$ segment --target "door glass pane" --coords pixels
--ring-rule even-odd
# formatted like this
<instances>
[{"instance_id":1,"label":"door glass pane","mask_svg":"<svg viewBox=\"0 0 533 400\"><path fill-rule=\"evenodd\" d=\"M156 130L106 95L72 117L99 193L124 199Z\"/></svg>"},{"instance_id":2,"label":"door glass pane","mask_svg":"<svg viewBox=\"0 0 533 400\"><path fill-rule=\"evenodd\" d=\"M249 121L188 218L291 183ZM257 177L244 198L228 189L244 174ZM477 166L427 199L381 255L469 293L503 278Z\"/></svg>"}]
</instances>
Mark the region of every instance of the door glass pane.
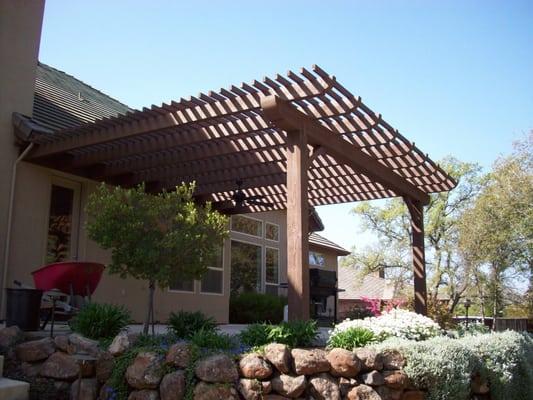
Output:
<instances>
[{"instance_id":1,"label":"door glass pane","mask_svg":"<svg viewBox=\"0 0 533 400\"><path fill-rule=\"evenodd\" d=\"M262 275L261 277L262 255L261 247L256 245L235 241L231 241L231 292L234 293L248 292L252 291L257 292L261 291Z\"/></svg>"},{"instance_id":2,"label":"door glass pane","mask_svg":"<svg viewBox=\"0 0 533 400\"><path fill-rule=\"evenodd\" d=\"M63 186L52 185L47 241L46 263L50 263L64 261L69 259L70 255L72 228L72 214L74 198L74 190Z\"/></svg>"},{"instance_id":3,"label":"door glass pane","mask_svg":"<svg viewBox=\"0 0 533 400\"><path fill-rule=\"evenodd\" d=\"M236 215L231 218L231 227L232 231L243 233L254 236L262 237L262 221L260 221L239 215Z\"/></svg>"},{"instance_id":4,"label":"door glass pane","mask_svg":"<svg viewBox=\"0 0 533 400\"><path fill-rule=\"evenodd\" d=\"M272 283L276 284L280 281L278 279L279 263L279 251L276 249L267 247L265 251L266 251L266 283Z\"/></svg>"}]
</instances>

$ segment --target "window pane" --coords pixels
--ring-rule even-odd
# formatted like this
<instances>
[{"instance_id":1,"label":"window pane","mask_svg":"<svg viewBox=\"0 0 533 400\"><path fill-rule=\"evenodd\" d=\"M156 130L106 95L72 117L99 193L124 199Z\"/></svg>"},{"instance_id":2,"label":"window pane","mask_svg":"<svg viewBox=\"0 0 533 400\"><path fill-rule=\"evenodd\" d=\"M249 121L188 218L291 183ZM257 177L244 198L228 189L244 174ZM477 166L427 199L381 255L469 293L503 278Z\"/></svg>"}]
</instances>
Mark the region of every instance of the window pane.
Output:
<instances>
[{"instance_id":1,"label":"window pane","mask_svg":"<svg viewBox=\"0 0 533 400\"><path fill-rule=\"evenodd\" d=\"M223 271L219 270L209 269L204 275L201 282L201 292L206 293L211 293L222 294L223 290Z\"/></svg>"},{"instance_id":2,"label":"window pane","mask_svg":"<svg viewBox=\"0 0 533 400\"><path fill-rule=\"evenodd\" d=\"M276 285L271 285L267 284L265 287L265 292L268 294L274 295L278 296L278 286Z\"/></svg>"},{"instance_id":3,"label":"window pane","mask_svg":"<svg viewBox=\"0 0 533 400\"><path fill-rule=\"evenodd\" d=\"M231 229L234 231L260 237L262 236L262 221L260 221L242 216L236 215L231 218Z\"/></svg>"},{"instance_id":4,"label":"window pane","mask_svg":"<svg viewBox=\"0 0 533 400\"><path fill-rule=\"evenodd\" d=\"M324 255L316 252L310 252L309 255L309 264L319 266L325 266L325 260Z\"/></svg>"},{"instance_id":5,"label":"window pane","mask_svg":"<svg viewBox=\"0 0 533 400\"><path fill-rule=\"evenodd\" d=\"M266 223L265 230L265 235L266 239L277 241L279 240L279 230L278 226L274 224Z\"/></svg>"},{"instance_id":6,"label":"window pane","mask_svg":"<svg viewBox=\"0 0 533 400\"><path fill-rule=\"evenodd\" d=\"M261 247L256 245L235 241L231 241L231 293L237 293L249 291L260 291L262 279L261 273L262 259L262 254Z\"/></svg>"},{"instance_id":7,"label":"window pane","mask_svg":"<svg viewBox=\"0 0 533 400\"><path fill-rule=\"evenodd\" d=\"M194 280L192 279L186 279L178 278L174 284L169 288L172 290L190 292L194 292Z\"/></svg>"},{"instance_id":8,"label":"window pane","mask_svg":"<svg viewBox=\"0 0 533 400\"><path fill-rule=\"evenodd\" d=\"M275 283L275 284L279 283L278 277L279 265L279 253L277 249L270 248L266 248L266 282L269 283Z\"/></svg>"},{"instance_id":9,"label":"window pane","mask_svg":"<svg viewBox=\"0 0 533 400\"><path fill-rule=\"evenodd\" d=\"M48 231L46 261L48 263L63 261L68 259L70 255L71 236L72 226L72 213L74 197L74 192L72 189L52 184Z\"/></svg>"}]
</instances>

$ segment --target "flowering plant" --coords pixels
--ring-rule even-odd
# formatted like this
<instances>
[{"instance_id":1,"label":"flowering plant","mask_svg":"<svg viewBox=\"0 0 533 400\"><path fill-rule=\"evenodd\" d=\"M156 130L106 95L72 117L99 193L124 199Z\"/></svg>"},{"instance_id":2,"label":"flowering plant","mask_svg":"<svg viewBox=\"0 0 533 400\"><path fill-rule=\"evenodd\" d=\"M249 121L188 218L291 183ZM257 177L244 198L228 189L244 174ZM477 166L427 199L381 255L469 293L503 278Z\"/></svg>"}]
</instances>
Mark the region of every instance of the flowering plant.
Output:
<instances>
[{"instance_id":1,"label":"flowering plant","mask_svg":"<svg viewBox=\"0 0 533 400\"><path fill-rule=\"evenodd\" d=\"M336 325L329 335L333 336L348 329L358 327L368 329L373 332L376 337L380 342L390 337L396 337L405 339L418 341L427 339L441 334L439 325L429 318L416 313L401 309L391 309L393 310L383 312L380 316L374 317L369 317L359 320L352 320L348 319Z\"/></svg>"}]
</instances>

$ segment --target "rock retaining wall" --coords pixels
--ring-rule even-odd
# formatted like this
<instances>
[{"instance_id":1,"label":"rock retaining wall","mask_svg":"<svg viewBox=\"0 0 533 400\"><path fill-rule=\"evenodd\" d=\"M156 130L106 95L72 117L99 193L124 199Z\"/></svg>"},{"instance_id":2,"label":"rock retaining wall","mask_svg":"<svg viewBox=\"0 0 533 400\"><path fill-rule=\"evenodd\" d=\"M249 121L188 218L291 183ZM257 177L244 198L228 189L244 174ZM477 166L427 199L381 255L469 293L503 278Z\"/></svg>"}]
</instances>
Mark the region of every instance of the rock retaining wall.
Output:
<instances>
[{"instance_id":1,"label":"rock retaining wall","mask_svg":"<svg viewBox=\"0 0 533 400\"><path fill-rule=\"evenodd\" d=\"M364 347L353 352L341 349L291 349L281 344L269 344L262 352L233 356L221 353L215 354L194 355L187 343L175 343L164 352L139 352L127 366L124 377L127 384L128 400L179 400L183 399L208 400L310 399L319 400L424 400L425 392L413 387L403 369L406 361L399 352L390 350L380 353ZM117 400L116 390L110 386L109 380L117 362L117 357L126 352L136 339L134 335L120 334L106 351L101 350L95 342L75 334L29 341L20 343L20 332L13 328L8 332L0 332L0 345L7 349L8 357L17 362L24 375L39 382L36 378L53 383L53 387L62 388L66 398L86 400ZM472 380L473 398L488 396L489 387L476 377Z\"/></svg>"}]
</instances>

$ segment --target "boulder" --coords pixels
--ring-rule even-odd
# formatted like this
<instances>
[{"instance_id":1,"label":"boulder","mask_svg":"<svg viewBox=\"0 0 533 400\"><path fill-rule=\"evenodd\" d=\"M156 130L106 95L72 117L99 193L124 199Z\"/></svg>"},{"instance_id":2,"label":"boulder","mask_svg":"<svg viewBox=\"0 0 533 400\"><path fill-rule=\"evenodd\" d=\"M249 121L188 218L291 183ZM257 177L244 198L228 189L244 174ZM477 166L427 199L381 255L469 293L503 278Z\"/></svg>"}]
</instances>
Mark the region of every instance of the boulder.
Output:
<instances>
[{"instance_id":1,"label":"boulder","mask_svg":"<svg viewBox=\"0 0 533 400\"><path fill-rule=\"evenodd\" d=\"M389 387L385 386L378 386L380 387L376 387L376 390L381 397L382 400L401 400L401 398L403 394L403 390L399 389L393 389Z\"/></svg>"},{"instance_id":2,"label":"boulder","mask_svg":"<svg viewBox=\"0 0 533 400\"><path fill-rule=\"evenodd\" d=\"M410 390L409 391L405 391L402 395L401 400L424 400L425 398L425 393L422 391L414 390Z\"/></svg>"},{"instance_id":3,"label":"boulder","mask_svg":"<svg viewBox=\"0 0 533 400\"><path fill-rule=\"evenodd\" d=\"M215 384L210 384L203 382L199 382L196 386L194 390L194 400L237 400L239 399L237 391L232 387L227 385Z\"/></svg>"},{"instance_id":4,"label":"boulder","mask_svg":"<svg viewBox=\"0 0 533 400\"><path fill-rule=\"evenodd\" d=\"M371 386L379 386L384 384L385 382L382 374L378 371L371 371L371 372L363 374L359 377L359 379L363 384Z\"/></svg>"},{"instance_id":5,"label":"boulder","mask_svg":"<svg viewBox=\"0 0 533 400\"><path fill-rule=\"evenodd\" d=\"M138 354L132 364L127 368L125 377L129 385L135 389L156 389L158 386L163 376L163 366L162 359L156 353L150 352L143 352Z\"/></svg>"},{"instance_id":6,"label":"boulder","mask_svg":"<svg viewBox=\"0 0 533 400\"><path fill-rule=\"evenodd\" d=\"M295 377L283 374L274 377L271 382L273 390L278 393L284 396L291 398L296 398L300 396L305 390L307 381L304 375L297 376Z\"/></svg>"},{"instance_id":7,"label":"boulder","mask_svg":"<svg viewBox=\"0 0 533 400\"><path fill-rule=\"evenodd\" d=\"M241 358L239 362L239 370L242 377L253 379L257 379L261 380L270 377L272 373L272 369L270 365L263 357L258 354L254 353L250 353Z\"/></svg>"},{"instance_id":8,"label":"boulder","mask_svg":"<svg viewBox=\"0 0 533 400\"><path fill-rule=\"evenodd\" d=\"M172 372L165 375L162 380L159 387L161 400L181 400L184 398L186 391L186 381L185 372L181 370Z\"/></svg>"},{"instance_id":9,"label":"boulder","mask_svg":"<svg viewBox=\"0 0 533 400\"><path fill-rule=\"evenodd\" d=\"M143 389L144 390L140 390L132 391L128 397L128 400L158 400L160 399L159 394L157 390L153 390Z\"/></svg>"},{"instance_id":10,"label":"boulder","mask_svg":"<svg viewBox=\"0 0 533 400\"><path fill-rule=\"evenodd\" d=\"M171 346L168 351L166 355L166 363L173 365L180 368L186 368L190 364L191 354L190 346L186 343L176 343Z\"/></svg>"},{"instance_id":11,"label":"boulder","mask_svg":"<svg viewBox=\"0 0 533 400\"><path fill-rule=\"evenodd\" d=\"M54 342L57 348L58 349L68 354L74 354L76 351L76 346L70 343L69 339L67 335L59 335L54 338Z\"/></svg>"},{"instance_id":12,"label":"boulder","mask_svg":"<svg viewBox=\"0 0 533 400\"><path fill-rule=\"evenodd\" d=\"M262 393L265 394L269 394L272 390L272 386L271 381L261 381L262 389Z\"/></svg>"},{"instance_id":13,"label":"boulder","mask_svg":"<svg viewBox=\"0 0 533 400\"><path fill-rule=\"evenodd\" d=\"M73 380L79 377L80 368L77 361L71 356L62 352L54 352L43 364L40 371L40 375L44 377L61 380Z\"/></svg>"},{"instance_id":14,"label":"boulder","mask_svg":"<svg viewBox=\"0 0 533 400\"><path fill-rule=\"evenodd\" d=\"M344 399L347 395L347 394L353 387L358 385L358 383L355 378L347 379L349 378L340 377L339 380L339 387L341 395Z\"/></svg>"},{"instance_id":15,"label":"boulder","mask_svg":"<svg viewBox=\"0 0 533 400\"><path fill-rule=\"evenodd\" d=\"M115 365L114 357L108 352L103 352L98 358L96 362L96 371L95 371L98 382L103 383L107 381L110 377L112 373L113 369Z\"/></svg>"},{"instance_id":16,"label":"boulder","mask_svg":"<svg viewBox=\"0 0 533 400\"><path fill-rule=\"evenodd\" d=\"M39 375L41 369L44 362L30 363L26 362L22 362L20 365L21 370L23 374L27 377L35 377Z\"/></svg>"},{"instance_id":17,"label":"boulder","mask_svg":"<svg viewBox=\"0 0 533 400\"><path fill-rule=\"evenodd\" d=\"M78 400L96 400L98 395L98 382L94 379L82 379L80 387L80 380L78 379L71 384L70 393L70 398ZM79 391L79 397L78 394L78 389Z\"/></svg>"},{"instance_id":18,"label":"boulder","mask_svg":"<svg viewBox=\"0 0 533 400\"><path fill-rule=\"evenodd\" d=\"M115 400L116 398L116 393L115 389L107 384L105 384L101 386L99 393L98 400Z\"/></svg>"},{"instance_id":19,"label":"boulder","mask_svg":"<svg viewBox=\"0 0 533 400\"><path fill-rule=\"evenodd\" d=\"M291 353L294 363L294 369L297 375L313 375L322 372L328 372L330 369L330 365L326 357L326 351L319 349L293 349Z\"/></svg>"},{"instance_id":20,"label":"boulder","mask_svg":"<svg viewBox=\"0 0 533 400\"><path fill-rule=\"evenodd\" d=\"M109 346L107 350L111 354L116 357L126 352L137 340L139 336L138 334L129 334L125 331L119 333L113 340Z\"/></svg>"},{"instance_id":21,"label":"boulder","mask_svg":"<svg viewBox=\"0 0 533 400\"><path fill-rule=\"evenodd\" d=\"M18 326L14 325L14 326L7 327L0 329L0 348L6 349L12 346L18 342L23 339L23 334Z\"/></svg>"},{"instance_id":22,"label":"boulder","mask_svg":"<svg viewBox=\"0 0 533 400\"><path fill-rule=\"evenodd\" d=\"M263 390L262 383L255 379L240 378L237 388L241 395L245 400L261 400L262 398Z\"/></svg>"},{"instance_id":23,"label":"boulder","mask_svg":"<svg viewBox=\"0 0 533 400\"><path fill-rule=\"evenodd\" d=\"M347 400L382 400L381 396L371 387L366 385L360 385L352 388L348 393L346 397Z\"/></svg>"},{"instance_id":24,"label":"boulder","mask_svg":"<svg viewBox=\"0 0 533 400\"><path fill-rule=\"evenodd\" d=\"M336 376L340 376L344 377L349 378L355 377L360 371L362 367L362 363L356 355L356 354L350 351L339 348L330 350L326 357L331 367L331 371L332 375Z\"/></svg>"},{"instance_id":25,"label":"boulder","mask_svg":"<svg viewBox=\"0 0 533 400\"><path fill-rule=\"evenodd\" d=\"M362 371L367 371L377 370L379 371L383 369L383 361L382 354L377 352L374 350L367 348L359 348L354 351L359 360L361 361Z\"/></svg>"},{"instance_id":26,"label":"boulder","mask_svg":"<svg viewBox=\"0 0 533 400\"><path fill-rule=\"evenodd\" d=\"M77 333L73 333L68 336L69 342L74 345L77 353L86 353L94 357L98 357L102 351L99 347L99 343L96 341L85 337Z\"/></svg>"},{"instance_id":27,"label":"boulder","mask_svg":"<svg viewBox=\"0 0 533 400\"><path fill-rule=\"evenodd\" d=\"M264 353L267 360L271 363L277 368L279 372L286 374L290 372L291 361L290 352L287 346L283 344L271 343L264 348Z\"/></svg>"},{"instance_id":28,"label":"boulder","mask_svg":"<svg viewBox=\"0 0 533 400\"><path fill-rule=\"evenodd\" d=\"M224 354L217 354L201 359L197 364L195 370L196 376L203 381L217 383L230 383L236 381L239 377L237 369L231 358Z\"/></svg>"},{"instance_id":29,"label":"boulder","mask_svg":"<svg viewBox=\"0 0 533 400\"><path fill-rule=\"evenodd\" d=\"M383 374L384 384L391 389L402 390L409 384L409 380L405 372L398 370L392 371L384 371Z\"/></svg>"},{"instance_id":30,"label":"boulder","mask_svg":"<svg viewBox=\"0 0 533 400\"><path fill-rule=\"evenodd\" d=\"M338 383L331 375L324 373L314 376L309 379L309 384L311 393L316 400L341 400L341 395Z\"/></svg>"},{"instance_id":31,"label":"boulder","mask_svg":"<svg viewBox=\"0 0 533 400\"><path fill-rule=\"evenodd\" d=\"M22 361L31 362L41 361L46 359L55 352L56 348L55 344L53 339L49 338L43 338L45 339L36 340L23 343L20 344L15 347L15 353L17 358Z\"/></svg>"},{"instance_id":32,"label":"boulder","mask_svg":"<svg viewBox=\"0 0 533 400\"><path fill-rule=\"evenodd\" d=\"M384 369L389 370L396 370L401 369L406 365L406 361L403 355L399 351L392 349L387 349L381 353L383 364Z\"/></svg>"}]
</instances>

